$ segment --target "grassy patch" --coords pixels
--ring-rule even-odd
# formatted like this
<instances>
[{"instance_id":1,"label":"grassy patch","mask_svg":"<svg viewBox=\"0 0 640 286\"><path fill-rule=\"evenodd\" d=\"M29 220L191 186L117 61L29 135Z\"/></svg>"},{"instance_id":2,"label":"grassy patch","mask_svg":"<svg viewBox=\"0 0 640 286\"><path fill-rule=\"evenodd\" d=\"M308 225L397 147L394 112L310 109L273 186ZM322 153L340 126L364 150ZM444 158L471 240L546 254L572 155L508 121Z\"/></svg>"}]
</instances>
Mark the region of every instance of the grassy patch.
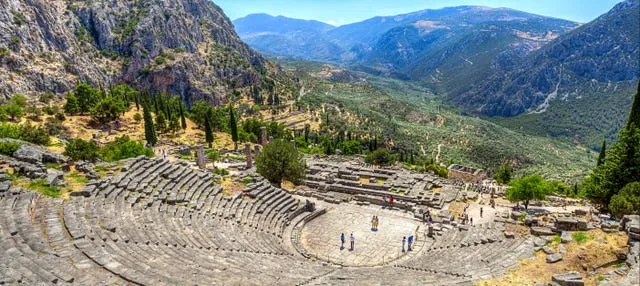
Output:
<instances>
[{"instance_id":1,"label":"grassy patch","mask_svg":"<svg viewBox=\"0 0 640 286\"><path fill-rule=\"evenodd\" d=\"M222 176L226 176L230 174L229 173L228 170L222 168L218 168L216 167L213 171L214 174Z\"/></svg>"},{"instance_id":2,"label":"grassy patch","mask_svg":"<svg viewBox=\"0 0 640 286\"><path fill-rule=\"evenodd\" d=\"M254 183L257 181L253 178L243 178L242 181L243 184L247 185L253 183Z\"/></svg>"},{"instance_id":3,"label":"grassy patch","mask_svg":"<svg viewBox=\"0 0 640 286\"><path fill-rule=\"evenodd\" d=\"M525 219L527 215L526 213L523 213L518 216L518 221L523 222L524 222Z\"/></svg>"},{"instance_id":4,"label":"grassy patch","mask_svg":"<svg viewBox=\"0 0 640 286\"><path fill-rule=\"evenodd\" d=\"M561 243L561 237L559 235L555 235L552 239L552 242L557 243Z\"/></svg>"},{"instance_id":5,"label":"grassy patch","mask_svg":"<svg viewBox=\"0 0 640 286\"><path fill-rule=\"evenodd\" d=\"M58 163L46 163L45 165L47 169L54 169L59 170L61 169L61 165Z\"/></svg>"},{"instance_id":6,"label":"grassy patch","mask_svg":"<svg viewBox=\"0 0 640 286\"><path fill-rule=\"evenodd\" d=\"M89 179L77 172L71 172L66 175L66 176L71 179L78 183L83 184L87 184L89 180Z\"/></svg>"},{"instance_id":7,"label":"grassy patch","mask_svg":"<svg viewBox=\"0 0 640 286\"><path fill-rule=\"evenodd\" d=\"M48 186L45 181L46 180L37 180L30 183L27 188L31 190L35 191L43 195L55 198L59 198L61 194L61 192L59 188L51 186Z\"/></svg>"},{"instance_id":8,"label":"grassy patch","mask_svg":"<svg viewBox=\"0 0 640 286\"><path fill-rule=\"evenodd\" d=\"M583 232L576 232L572 234L572 236L573 240L579 244L584 243L592 239L593 238L587 235Z\"/></svg>"}]
</instances>

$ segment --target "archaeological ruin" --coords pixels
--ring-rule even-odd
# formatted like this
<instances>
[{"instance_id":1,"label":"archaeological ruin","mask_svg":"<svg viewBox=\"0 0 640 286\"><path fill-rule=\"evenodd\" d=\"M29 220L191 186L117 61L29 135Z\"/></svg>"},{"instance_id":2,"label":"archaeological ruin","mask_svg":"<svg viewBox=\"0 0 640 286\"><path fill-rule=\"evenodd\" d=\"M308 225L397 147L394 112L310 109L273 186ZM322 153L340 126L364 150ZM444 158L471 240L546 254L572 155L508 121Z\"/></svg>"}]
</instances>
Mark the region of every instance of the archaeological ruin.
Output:
<instances>
[{"instance_id":1,"label":"archaeological ruin","mask_svg":"<svg viewBox=\"0 0 640 286\"><path fill-rule=\"evenodd\" d=\"M485 206L484 217L477 215L477 205L465 210L475 216L475 223L464 222L459 214L450 210L450 206L459 202L488 198L488 189L438 177L429 173L416 173L401 169L381 169L354 162L309 159L306 181L294 190L278 189L249 168L232 179L245 187L238 191L224 188L220 177L186 163L139 157L128 161L108 176L90 181L84 189L67 200L48 198L12 185L0 191L0 284L52 285L57 284L95 285L430 285L470 285L479 281L501 277L539 251L549 251L549 261L562 259L562 255L544 246L555 235L570 236L569 231L598 227L590 220L587 226L570 214L546 223L534 215ZM629 251L620 258L630 266L616 285L638 278L638 241L630 238ZM606 228L638 238L638 218L630 218L625 225L601 224ZM558 273L553 277L555 285L581 285L583 277L578 273ZM531 233L513 232L512 225L532 226ZM402 237L411 237L411 251L406 250ZM380 223L372 226L371 217L377 217ZM351 235L354 240L354 249L350 248ZM342 234L347 242L340 243ZM564 284L570 280L579 284Z\"/></svg>"}]
</instances>

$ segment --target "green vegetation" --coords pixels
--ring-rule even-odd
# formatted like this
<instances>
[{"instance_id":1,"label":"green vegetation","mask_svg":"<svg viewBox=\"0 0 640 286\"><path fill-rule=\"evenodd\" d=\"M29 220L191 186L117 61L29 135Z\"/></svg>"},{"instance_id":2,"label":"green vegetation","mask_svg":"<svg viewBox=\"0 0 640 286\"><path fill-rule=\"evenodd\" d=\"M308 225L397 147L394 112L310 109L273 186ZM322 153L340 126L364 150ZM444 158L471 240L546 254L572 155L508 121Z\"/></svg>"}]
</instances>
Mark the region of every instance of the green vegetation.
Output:
<instances>
[{"instance_id":1,"label":"green vegetation","mask_svg":"<svg viewBox=\"0 0 640 286\"><path fill-rule=\"evenodd\" d=\"M153 157L153 152L150 148L146 148L140 143L133 141L126 135L121 137L116 138L115 141L108 143L100 149L93 141L87 141L80 139L71 139L65 148L64 154L75 161L83 160L94 161L99 158L109 162L135 157L143 155L149 157Z\"/></svg>"},{"instance_id":2,"label":"green vegetation","mask_svg":"<svg viewBox=\"0 0 640 286\"><path fill-rule=\"evenodd\" d=\"M205 118L204 126L205 130L205 140L208 144L209 148L212 148L212 143L214 140L213 131L210 122L210 118L209 113L211 113L211 110L209 110L208 114Z\"/></svg>"},{"instance_id":3,"label":"green vegetation","mask_svg":"<svg viewBox=\"0 0 640 286\"><path fill-rule=\"evenodd\" d=\"M587 235L583 232L574 232L572 235L573 240L579 244L581 244L588 241L592 239L592 237Z\"/></svg>"},{"instance_id":4,"label":"green vegetation","mask_svg":"<svg viewBox=\"0 0 640 286\"><path fill-rule=\"evenodd\" d=\"M214 174L222 176L226 176L230 174L229 173L228 170L221 168L219 168L215 167L213 171Z\"/></svg>"},{"instance_id":5,"label":"green vegetation","mask_svg":"<svg viewBox=\"0 0 640 286\"><path fill-rule=\"evenodd\" d=\"M493 178L500 184L507 184L511 181L513 170L512 166L509 164L503 164L497 171L494 175Z\"/></svg>"},{"instance_id":6,"label":"green vegetation","mask_svg":"<svg viewBox=\"0 0 640 286\"><path fill-rule=\"evenodd\" d=\"M620 218L625 215L630 214L640 214L640 182L632 182L624 186L619 192L612 197L609 206L611 213L616 217Z\"/></svg>"},{"instance_id":7,"label":"green vegetation","mask_svg":"<svg viewBox=\"0 0 640 286\"><path fill-rule=\"evenodd\" d=\"M296 103L299 107L321 123L319 133L309 132L307 141L301 133L302 141L309 142L309 154L319 150L323 153L334 150L341 132L350 133L353 140L360 140L369 151L385 147L398 157L403 153L405 158L413 156L415 161L439 158L438 163L451 162L494 172L507 161L513 165L515 175L538 173L548 178L565 182L576 182L582 179L595 164L595 159L589 150L566 141L546 137L536 137L506 128L482 119L463 115L442 102L442 97L434 95L424 88L409 82L357 73L350 73L356 77L366 78L366 82L357 80L353 82L333 82L309 75L322 71L322 64L305 62L284 62L284 66L295 71L308 92ZM330 141L334 148L326 148Z\"/></svg>"},{"instance_id":8,"label":"green vegetation","mask_svg":"<svg viewBox=\"0 0 640 286\"><path fill-rule=\"evenodd\" d=\"M635 192L636 185L631 183L640 182L640 129L635 122L640 116L640 108L638 107L640 100L640 82L639 84L639 90L636 94L628 122L623 127L618 134L618 141L613 144L610 148L607 148L604 162L597 166L589 176L584 179L583 184L583 189L586 195L595 205L599 206L601 211L610 211L619 216L626 214L638 213L631 208L635 206L632 197ZM612 198L618 194L620 194L613 202ZM626 193L621 193L624 188ZM629 188L625 187L630 184Z\"/></svg>"},{"instance_id":9,"label":"green vegetation","mask_svg":"<svg viewBox=\"0 0 640 286\"><path fill-rule=\"evenodd\" d=\"M21 145L19 143L15 142L0 142L0 154L10 156L12 156L14 152L18 150Z\"/></svg>"},{"instance_id":10,"label":"green vegetation","mask_svg":"<svg viewBox=\"0 0 640 286\"><path fill-rule=\"evenodd\" d=\"M60 190L58 187L52 186L47 185L46 181L42 179L30 182L27 188L31 190L33 190L43 195L54 198L59 198L60 196Z\"/></svg>"},{"instance_id":11,"label":"green vegetation","mask_svg":"<svg viewBox=\"0 0 640 286\"><path fill-rule=\"evenodd\" d=\"M251 184L256 182L256 180L252 178L247 177L242 179L242 183L246 185Z\"/></svg>"},{"instance_id":12,"label":"green vegetation","mask_svg":"<svg viewBox=\"0 0 640 286\"><path fill-rule=\"evenodd\" d=\"M304 178L306 169L306 164L301 154L287 141L279 139L272 142L266 145L256 159L256 164L257 172L274 184L277 184L280 188L282 180L287 180L297 184Z\"/></svg>"},{"instance_id":13,"label":"green vegetation","mask_svg":"<svg viewBox=\"0 0 640 286\"><path fill-rule=\"evenodd\" d=\"M99 150L97 145L92 141L87 141L80 139L71 139L65 147L64 155L75 161L83 160L88 161L95 161L99 156L98 152Z\"/></svg>"},{"instance_id":14,"label":"green vegetation","mask_svg":"<svg viewBox=\"0 0 640 286\"><path fill-rule=\"evenodd\" d=\"M125 135L117 138L112 142L107 143L100 151L101 158L106 161L111 162L144 155L148 157L153 157L154 153L150 148L145 148L143 144L131 140L128 136Z\"/></svg>"},{"instance_id":15,"label":"green vegetation","mask_svg":"<svg viewBox=\"0 0 640 286\"><path fill-rule=\"evenodd\" d=\"M528 209L528 206L531 200L544 200L546 196L550 194L551 190L549 183L543 178L540 175L534 174L515 180L511 182L511 188L508 189L506 193L506 199L512 202L518 202L522 201L524 203L525 209Z\"/></svg>"},{"instance_id":16,"label":"green vegetation","mask_svg":"<svg viewBox=\"0 0 640 286\"><path fill-rule=\"evenodd\" d=\"M220 155L218 151L215 149L208 149L207 151L206 149L207 158L213 163L214 163L220 159Z\"/></svg>"},{"instance_id":17,"label":"green vegetation","mask_svg":"<svg viewBox=\"0 0 640 286\"><path fill-rule=\"evenodd\" d=\"M369 153L365 158L365 162L372 164L383 166L390 165L394 163L395 161L388 150L384 148L379 148L374 151Z\"/></svg>"},{"instance_id":18,"label":"green vegetation","mask_svg":"<svg viewBox=\"0 0 640 286\"><path fill-rule=\"evenodd\" d=\"M153 146L156 144L157 140L155 129L152 117L148 107L143 107L144 128L145 130L145 139L148 145Z\"/></svg>"},{"instance_id":19,"label":"green vegetation","mask_svg":"<svg viewBox=\"0 0 640 286\"><path fill-rule=\"evenodd\" d=\"M597 162L597 166L599 166L603 164L605 160L606 156L606 140L603 140L602 147L601 145L600 151Z\"/></svg>"},{"instance_id":20,"label":"green vegetation","mask_svg":"<svg viewBox=\"0 0 640 286\"><path fill-rule=\"evenodd\" d=\"M238 128L236 120L236 116L233 107L232 103L229 107L229 127L232 138L232 140L234 143L234 150L238 150L238 138L239 140L238 133Z\"/></svg>"},{"instance_id":21,"label":"green vegetation","mask_svg":"<svg viewBox=\"0 0 640 286\"><path fill-rule=\"evenodd\" d=\"M133 119L137 122L141 121L143 119L141 115L139 113L135 113L133 117Z\"/></svg>"}]
</instances>

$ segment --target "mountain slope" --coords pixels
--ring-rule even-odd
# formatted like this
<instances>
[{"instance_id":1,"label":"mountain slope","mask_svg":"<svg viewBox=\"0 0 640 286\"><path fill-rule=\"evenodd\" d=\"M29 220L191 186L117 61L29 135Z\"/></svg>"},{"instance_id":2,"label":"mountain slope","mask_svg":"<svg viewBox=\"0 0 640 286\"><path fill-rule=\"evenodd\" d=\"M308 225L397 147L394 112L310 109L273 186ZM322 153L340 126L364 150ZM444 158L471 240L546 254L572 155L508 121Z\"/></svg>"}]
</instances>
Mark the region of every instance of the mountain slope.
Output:
<instances>
[{"instance_id":1,"label":"mountain slope","mask_svg":"<svg viewBox=\"0 0 640 286\"><path fill-rule=\"evenodd\" d=\"M265 14L253 14L236 20L233 23L239 36L252 47L261 52L267 54L289 56L304 59L312 59L326 61L336 61L340 60L340 56L344 51L334 43L324 34L335 27L321 22L315 21L293 19L280 16L275 17Z\"/></svg>"},{"instance_id":2,"label":"mountain slope","mask_svg":"<svg viewBox=\"0 0 640 286\"><path fill-rule=\"evenodd\" d=\"M16 93L33 94L46 91L64 92L81 80L101 85L121 81L129 83L140 89L147 89L153 92L166 92L180 95L188 104L199 98L205 98L218 105L232 89L264 84L265 76L278 72L277 66L269 62L242 42L236 34L232 24L219 7L208 0L187 0L111 1L108 5L100 1L84 1L0 0L3 7L11 7L0 11L1 30L0 47L10 50L0 60L2 73L0 85L0 94L6 97ZM24 71L36 71L32 75Z\"/></svg>"},{"instance_id":3,"label":"mountain slope","mask_svg":"<svg viewBox=\"0 0 640 286\"><path fill-rule=\"evenodd\" d=\"M614 141L617 132L625 120L640 72L640 0L620 2L609 12L553 41L539 50L526 57L522 62L509 66L492 65L493 73L484 80L475 82L459 92L450 94L449 101L467 111L492 116L506 116L512 118L495 118L494 120L504 125L537 135L563 137L585 144L594 149L598 149L603 138Z\"/></svg>"},{"instance_id":4,"label":"mountain slope","mask_svg":"<svg viewBox=\"0 0 640 286\"><path fill-rule=\"evenodd\" d=\"M640 0L628 0L617 5L609 12L571 32L557 39L530 55L520 64L513 66L492 65L493 73L487 80L477 82L461 92L453 93L452 102L467 109L491 116L495 115L512 116L528 111L543 111L553 99L574 100L586 93L611 93L617 88L606 85L637 79L640 74L640 17Z\"/></svg>"}]
</instances>

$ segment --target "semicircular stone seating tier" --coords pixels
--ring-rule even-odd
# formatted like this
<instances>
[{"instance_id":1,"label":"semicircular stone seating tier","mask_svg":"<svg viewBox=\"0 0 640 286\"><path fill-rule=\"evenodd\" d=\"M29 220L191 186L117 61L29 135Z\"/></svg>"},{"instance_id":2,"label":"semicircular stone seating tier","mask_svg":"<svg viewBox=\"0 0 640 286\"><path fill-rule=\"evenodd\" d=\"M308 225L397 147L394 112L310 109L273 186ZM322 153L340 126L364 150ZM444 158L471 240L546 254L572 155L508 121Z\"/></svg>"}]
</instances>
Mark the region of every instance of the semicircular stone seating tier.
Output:
<instances>
[{"instance_id":1,"label":"semicircular stone seating tier","mask_svg":"<svg viewBox=\"0 0 640 286\"><path fill-rule=\"evenodd\" d=\"M449 230L418 252L390 265L371 267L345 267L305 257L296 251L297 246L292 240L293 228L318 215L318 211L308 211L304 203L284 190L276 188L260 177L242 192L235 193L225 192L211 174L198 171L184 165L157 159L137 158L124 167L117 175L89 183L80 196L66 200L45 198L35 193L14 189L0 196L0 284L35 284L120 285L127 284L150 285L275 285L340 284L346 281L355 284L396 284L400 281L427 284L470 284L514 265L518 258L529 255L528 240L499 238L500 225L477 226L465 231Z\"/></svg>"}]
</instances>

